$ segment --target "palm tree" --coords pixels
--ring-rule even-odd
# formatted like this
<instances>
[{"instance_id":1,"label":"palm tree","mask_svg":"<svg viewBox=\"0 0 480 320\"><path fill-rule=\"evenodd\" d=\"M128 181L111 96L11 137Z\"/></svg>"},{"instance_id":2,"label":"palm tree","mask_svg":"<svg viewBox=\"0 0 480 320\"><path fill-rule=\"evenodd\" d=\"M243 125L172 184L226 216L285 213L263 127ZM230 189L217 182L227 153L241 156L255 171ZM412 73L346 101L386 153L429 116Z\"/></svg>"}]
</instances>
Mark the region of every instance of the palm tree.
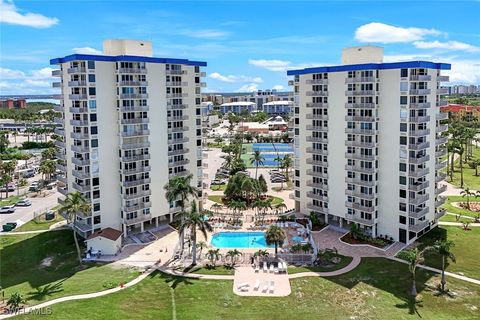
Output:
<instances>
[{"instance_id":1,"label":"palm tree","mask_svg":"<svg viewBox=\"0 0 480 320\"><path fill-rule=\"evenodd\" d=\"M192 241L192 254L193 256L192 261L192 265L196 265L197 253L197 246L196 237L197 229L202 233L205 239L207 238L207 231L211 232L213 229L207 220L204 219L203 215L198 212L196 202L192 200L191 205L191 209L189 214L185 216L183 220L180 225L179 230L180 233L184 233L185 230L190 229L191 233L190 237Z\"/></svg>"},{"instance_id":2,"label":"palm tree","mask_svg":"<svg viewBox=\"0 0 480 320\"><path fill-rule=\"evenodd\" d=\"M458 144L455 150L455 154L456 152L459 156L460 175L460 186L462 189L464 184L463 171L463 158L464 150L465 150L462 144L460 144L462 143Z\"/></svg>"},{"instance_id":3,"label":"palm tree","mask_svg":"<svg viewBox=\"0 0 480 320\"><path fill-rule=\"evenodd\" d=\"M200 250L199 256L200 255L201 257L203 249L207 248L208 246L206 242L204 241L199 241L197 246Z\"/></svg>"},{"instance_id":4,"label":"palm tree","mask_svg":"<svg viewBox=\"0 0 480 320\"><path fill-rule=\"evenodd\" d=\"M258 251L254 253L254 258L259 258L266 257L270 254L266 251L268 250L260 250L262 249L258 250Z\"/></svg>"},{"instance_id":5,"label":"palm tree","mask_svg":"<svg viewBox=\"0 0 480 320\"><path fill-rule=\"evenodd\" d=\"M470 198L471 196L475 196L475 193L470 190L470 188L466 187L459 193L463 196L461 197L465 197L467 201L466 203L468 211L469 209L470 211Z\"/></svg>"},{"instance_id":6,"label":"palm tree","mask_svg":"<svg viewBox=\"0 0 480 320\"><path fill-rule=\"evenodd\" d=\"M40 165L39 170L42 174L43 175L45 175L46 179L47 180L51 180L51 176L56 170L56 161L54 160L43 160Z\"/></svg>"},{"instance_id":7,"label":"palm tree","mask_svg":"<svg viewBox=\"0 0 480 320\"><path fill-rule=\"evenodd\" d=\"M20 293L16 292L13 292L10 297L7 301L7 303L6 303L9 308L9 311L14 313L18 311L22 304L23 304L26 302L22 295Z\"/></svg>"},{"instance_id":8,"label":"palm tree","mask_svg":"<svg viewBox=\"0 0 480 320\"><path fill-rule=\"evenodd\" d=\"M261 165L263 166L265 158L262 155L260 151L261 150L255 150L250 159L250 163L251 165L255 164L256 170L255 175L255 179L257 179L258 173L258 169L259 165Z\"/></svg>"},{"instance_id":9,"label":"palm tree","mask_svg":"<svg viewBox=\"0 0 480 320\"><path fill-rule=\"evenodd\" d=\"M170 179L168 183L164 187L165 192L165 196L168 202L172 203L176 201L179 205L181 209L180 216L182 222L185 212L185 206L187 201L190 196L197 200L198 197L199 189L191 185L191 181L194 175L190 174L184 177L180 176L176 176ZM180 242L182 254L183 254L184 244L184 233L180 231Z\"/></svg>"},{"instance_id":10,"label":"palm tree","mask_svg":"<svg viewBox=\"0 0 480 320\"><path fill-rule=\"evenodd\" d=\"M8 186L11 181L12 183L12 177L17 165L17 161L16 160L12 160L10 161L1 163L0 166L0 170L2 175L2 179L1 179L5 188L6 196L7 199L9 190Z\"/></svg>"},{"instance_id":11,"label":"palm tree","mask_svg":"<svg viewBox=\"0 0 480 320\"><path fill-rule=\"evenodd\" d=\"M418 248L413 248L415 249L409 250L404 252L404 256L407 261L409 265L409 270L412 276L412 284L411 295L414 297L418 296L417 295L416 282L416 269L418 265L424 262L424 260L423 251L419 251Z\"/></svg>"},{"instance_id":12,"label":"palm tree","mask_svg":"<svg viewBox=\"0 0 480 320\"><path fill-rule=\"evenodd\" d=\"M449 259L453 262L455 263L456 259L455 255L451 252L451 248L455 245L452 241L441 240L443 241L438 241L433 245L431 250L435 251L435 252L441 256L442 260L442 264L441 289L443 291L445 291L446 278L445 273L445 265L447 260Z\"/></svg>"},{"instance_id":13,"label":"palm tree","mask_svg":"<svg viewBox=\"0 0 480 320\"><path fill-rule=\"evenodd\" d=\"M288 182L289 180L289 172L290 168L293 164L292 158L290 154L286 154L288 155L285 155L282 161L282 168L286 169L285 170L285 177Z\"/></svg>"},{"instance_id":14,"label":"palm tree","mask_svg":"<svg viewBox=\"0 0 480 320\"><path fill-rule=\"evenodd\" d=\"M272 245L272 243L275 247L275 255L279 254L278 253L278 246L282 246L285 240L286 236L284 232L280 227L273 225L271 225L265 234L265 237L267 245Z\"/></svg>"},{"instance_id":15,"label":"palm tree","mask_svg":"<svg viewBox=\"0 0 480 320\"><path fill-rule=\"evenodd\" d=\"M282 202L283 203L279 203L275 205L274 206L274 207L277 212L278 215L279 210L282 214L286 208L287 210L287 208L286 204Z\"/></svg>"},{"instance_id":16,"label":"palm tree","mask_svg":"<svg viewBox=\"0 0 480 320\"><path fill-rule=\"evenodd\" d=\"M470 168L475 170L475 176L478 176L478 168L480 165L480 159L475 158L473 159L469 162L469 164Z\"/></svg>"},{"instance_id":17,"label":"palm tree","mask_svg":"<svg viewBox=\"0 0 480 320\"><path fill-rule=\"evenodd\" d=\"M230 258L231 262L231 267L235 267L234 266L236 262L236 257L242 254L236 249L233 250L229 250L226 254L226 258Z\"/></svg>"},{"instance_id":18,"label":"palm tree","mask_svg":"<svg viewBox=\"0 0 480 320\"><path fill-rule=\"evenodd\" d=\"M85 199L81 193L77 191L78 192L70 193L67 195L63 205L59 208L59 213L65 216L67 220L68 224L72 226L73 234L75 242L79 263L82 264L80 249L78 242L76 228L76 218L78 214L85 216L91 213L91 207L89 203Z\"/></svg>"},{"instance_id":19,"label":"palm tree","mask_svg":"<svg viewBox=\"0 0 480 320\"><path fill-rule=\"evenodd\" d=\"M212 266L215 267L216 263L216 261L218 261L220 257L220 250L218 249L211 249L207 252L206 256L210 261Z\"/></svg>"},{"instance_id":20,"label":"palm tree","mask_svg":"<svg viewBox=\"0 0 480 320\"><path fill-rule=\"evenodd\" d=\"M222 205L218 203L214 203L211 207L211 208L215 213L217 216L219 212L219 210L223 209L223 206Z\"/></svg>"}]
</instances>

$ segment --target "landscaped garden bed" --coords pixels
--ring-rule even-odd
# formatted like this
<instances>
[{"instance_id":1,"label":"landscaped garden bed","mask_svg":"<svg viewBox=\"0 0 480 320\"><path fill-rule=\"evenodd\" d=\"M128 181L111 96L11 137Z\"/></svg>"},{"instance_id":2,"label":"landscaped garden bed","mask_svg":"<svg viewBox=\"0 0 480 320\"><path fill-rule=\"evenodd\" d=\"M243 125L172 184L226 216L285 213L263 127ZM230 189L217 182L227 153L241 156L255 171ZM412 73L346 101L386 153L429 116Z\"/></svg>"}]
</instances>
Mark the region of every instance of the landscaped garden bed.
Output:
<instances>
[{"instance_id":1,"label":"landscaped garden bed","mask_svg":"<svg viewBox=\"0 0 480 320\"><path fill-rule=\"evenodd\" d=\"M341 240L349 244L356 245L370 245L378 248L383 249L393 243L393 241L385 239L377 238L373 238L368 236L364 236L356 237L351 233L353 232L349 232L342 237Z\"/></svg>"}]
</instances>

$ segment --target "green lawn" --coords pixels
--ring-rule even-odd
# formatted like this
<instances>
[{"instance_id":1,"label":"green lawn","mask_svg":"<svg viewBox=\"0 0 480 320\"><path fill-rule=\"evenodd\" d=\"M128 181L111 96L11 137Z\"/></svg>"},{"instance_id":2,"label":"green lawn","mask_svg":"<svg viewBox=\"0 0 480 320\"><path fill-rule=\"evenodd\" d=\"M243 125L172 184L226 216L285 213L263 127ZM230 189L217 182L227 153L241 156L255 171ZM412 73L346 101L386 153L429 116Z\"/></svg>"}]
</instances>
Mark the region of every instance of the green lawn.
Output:
<instances>
[{"instance_id":1,"label":"green lawn","mask_svg":"<svg viewBox=\"0 0 480 320\"><path fill-rule=\"evenodd\" d=\"M235 273L235 269L230 267L228 267L221 265L219 265L215 267L200 267L198 266L193 268L189 267L184 269L184 272L187 272L197 274L219 275L232 275Z\"/></svg>"},{"instance_id":2,"label":"green lawn","mask_svg":"<svg viewBox=\"0 0 480 320\"><path fill-rule=\"evenodd\" d=\"M5 297L9 297L12 292L19 292L28 300L28 304L36 304L41 301L51 300L62 296L99 291L112 284L117 285L123 282L127 282L137 276L138 272L123 268L112 268L112 266L89 263L80 268L78 262L71 230L60 230L34 234L0 236L0 243L0 284L5 291Z\"/></svg>"},{"instance_id":3,"label":"green lawn","mask_svg":"<svg viewBox=\"0 0 480 320\"><path fill-rule=\"evenodd\" d=\"M19 200L23 198L24 197L20 196L12 195L14 196L9 196L8 198L1 200L0 201L0 206L4 206L16 204Z\"/></svg>"},{"instance_id":4,"label":"green lawn","mask_svg":"<svg viewBox=\"0 0 480 320\"><path fill-rule=\"evenodd\" d=\"M471 211L461 208L453 206L452 202L466 202L466 198L462 196L449 196L443 206L447 211L448 212L461 215L464 216L476 217L477 216L476 212ZM450 215L446 215L441 218L441 221L456 221L454 216ZM473 220L469 219L460 219L460 221L469 221L473 222ZM470 201L477 201L480 199L476 199L472 197L471 197Z\"/></svg>"},{"instance_id":5,"label":"green lawn","mask_svg":"<svg viewBox=\"0 0 480 320\"><path fill-rule=\"evenodd\" d=\"M441 239L446 239L454 242L455 244L452 250L456 257L456 263L450 262L448 264L446 270L451 272L462 273L466 276L471 277L476 279L480 279L480 261L478 257L480 252L480 228L473 227L471 231L465 231L460 227L452 227L442 226L434 229L419 239L422 248L426 246L433 245L436 240ZM426 265L441 269L441 260L439 256L433 253L426 254Z\"/></svg>"},{"instance_id":6,"label":"green lawn","mask_svg":"<svg viewBox=\"0 0 480 320\"><path fill-rule=\"evenodd\" d=\"M468 164L463 161L463 166L464 186L474 190L480 190L480 175L475 177L475 170L470 168ZM460 187L460 169L459 162L458 158L454 165L453 181L448 176L445 180L449 182L458 187ZM473 147L473 158L480 159L480 148ZM480 173L480 167L479 169L479 175Z\"/></svg>"},{"instance_id":7,"label":"green lawn","mask_svg":"<svg viewBox=\"0 0 480 320\"><path fill-rule=\"evenodd\" d=\"M328 272L338 270L343 268L347 266L352 261L352 257L332 254L332 257L336 256L341 258L341 262L331 267L318 266L306 267L301 267L289 266L288 269L288 273L291 274L299 273L304 272Z\"/></svg>"},{"instance_id":8,"label":"green lawn","mask_svg":"<svg viewBox=\"0 0 480 320\"><path fill-rule=\"evenodd\" d=\"M312 277L290 280L292 292L288 297L267 298L261 297L241 297L232 293L232 281L208 280L198 280L174 277L156 272L137 285L124 291L95 299L66 302L52 306L52 313L49 319L176 319L262 319L433 319L479 319L480 287L458 280L449 278L447 285L453 295L437 295L436 287L439 282L439 276L420 270L416 274L421 303L413 303L408 294L411 287L411 278L408 270L408 266L394 261L378 258L365 258L359 267L347 274L330 278ZM34 319L35 315L18 317L20 319Z\"/></svg>"},{"instance_id":9,"label":"green lawn","mask_svg":"<svg viewBox=\"0 0 480 320\"><path fill-rule=\"evenodd\" d=\"M54 219L52 220L45 220L42 218L37 221L36 220L32 220L19 227L14 230L15 232L32 231L43 230L47 230L51 227L50 226L56 223L64 220L64 219L60 214L56 213Z\"/></svg>"},{"instance_id":10,"label":"green lawn","mask_svg":"<svg viewBox=\"0 0 480 320\"><path fill-rule=\"evenodd\" d=\"M223 191L225 190L227 185L226 184L224 185L211 185L210 188L212 191Z\"/></svg>"},{"instance_id":11,"label":"green lawn","mask_svg":"<svg viewBox=\"0 0 480 320\"><path fill-rule=\"evenodd\" d=\"M209 195L208 198L208 200L224 205L223 198L223 196L221 195ZM285 201L281 198L277 197L273 197L272 204L272 205L276 205L284 202Z\"/></svg>"}]
</instances>

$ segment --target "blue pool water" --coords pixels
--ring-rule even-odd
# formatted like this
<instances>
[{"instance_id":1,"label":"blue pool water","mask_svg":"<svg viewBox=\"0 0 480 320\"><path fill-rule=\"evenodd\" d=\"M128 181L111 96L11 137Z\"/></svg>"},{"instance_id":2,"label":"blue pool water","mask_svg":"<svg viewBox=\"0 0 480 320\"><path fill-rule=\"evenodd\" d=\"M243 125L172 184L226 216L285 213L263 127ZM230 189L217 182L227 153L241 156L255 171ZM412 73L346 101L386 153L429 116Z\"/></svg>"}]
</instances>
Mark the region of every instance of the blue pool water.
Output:
<instances>
[{"instance_id":1,"label":"blue pool water","mask_svg":"<svg viewBox=\"0 0 480 320\"><path fill-rule=\"evenodd\" d=\"M219 248L236 248L240 249L249 248L256 248L260 249L265 248L272 248L275 246L267 246L265 239L265 234L262 232L220 232L212 235L211 243L214 247Z\"/></svg>"},{"instance_id":2,"label":"blue pool water","mask_svg":"<svg viewBox=\"0 0 480 320\"><path fill-rule=\"evenodd\" d=\"M292 240L295 242L300 242L304 240L302 237L298 236L294 236L293 238L292 236Z\"/></svg>"},{"instance_id":3,"label":"blue pool water","mask_svg":"<svg viewBox=\"0 0 480 320\"><path fill-rule=\"evenodd\" d=\"M253 152L254 151L258 150L262 152L273 152L288 153L292 153L294 152L293 147L291 144L285 143L274 143L275 147L275 149L271 143L254 143L252 147Z\"/></svg>"}]
</instances>

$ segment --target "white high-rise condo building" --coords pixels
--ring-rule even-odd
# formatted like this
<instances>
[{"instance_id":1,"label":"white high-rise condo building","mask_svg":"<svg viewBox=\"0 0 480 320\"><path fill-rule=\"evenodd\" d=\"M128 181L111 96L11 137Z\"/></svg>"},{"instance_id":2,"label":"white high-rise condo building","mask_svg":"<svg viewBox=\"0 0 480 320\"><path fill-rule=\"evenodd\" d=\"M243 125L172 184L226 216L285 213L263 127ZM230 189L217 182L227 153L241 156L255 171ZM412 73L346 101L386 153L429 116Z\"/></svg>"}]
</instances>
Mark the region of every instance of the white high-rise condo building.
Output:
<instances>
[{"instance_id":1,"label":"white high-rise condo building","mask_svg":"<svg viewBox=\"0 0 480 320\"><path fill-rule=\"evenodd\" d=\"M61 89L61 106L55 110L63 114L57 121L63 125L63 129L56 132L64 139L56 143L59 148L58 156L61 161L58 166L62 173L59 179L59 191L63 194L78 191L91 203L91 213L77 216L75 225L79 233L85 237L98 230L110 228L122 231L124 235L170 220L179 210L178 204L166 202L164 187L172 176L193 174L192 184L200 187L202 180L201 88L206 84L200 81L206 74L200 70L207 63L194 61L153 57L151 43L147 41L121 40L105 40L103 55L75 54L51 60L50 64L60 66L52 73L62 80L52 85Z\"/></svg>"},{"instance_id":2,"label":"white high-rise condo building","mask_svg":"<svg viewBox=\"0 0 480 320\"><path fill-rule=\"evenodd\" d=\"M441 160L446 155L446 138L441 135L448 129L443 123L447 116L439 107L447 103L440 98L447 92L440 85L449 78L441 75L441 70L450 70L449 64L420 61L389 63L383 63L383 48L370 46L343 49L342 65L288 71L288 75L295 77L288 83L294 87L295 189L296 210L305 213L315 212L329 225L348 229L352 223L358 224L366 233L374 237L387 237L408 244L435 226L444 212L439 207L445 201L438 195L446 189L438 184L446 175L441 171L447 164Z\"/></svg>"}]
</instances>

